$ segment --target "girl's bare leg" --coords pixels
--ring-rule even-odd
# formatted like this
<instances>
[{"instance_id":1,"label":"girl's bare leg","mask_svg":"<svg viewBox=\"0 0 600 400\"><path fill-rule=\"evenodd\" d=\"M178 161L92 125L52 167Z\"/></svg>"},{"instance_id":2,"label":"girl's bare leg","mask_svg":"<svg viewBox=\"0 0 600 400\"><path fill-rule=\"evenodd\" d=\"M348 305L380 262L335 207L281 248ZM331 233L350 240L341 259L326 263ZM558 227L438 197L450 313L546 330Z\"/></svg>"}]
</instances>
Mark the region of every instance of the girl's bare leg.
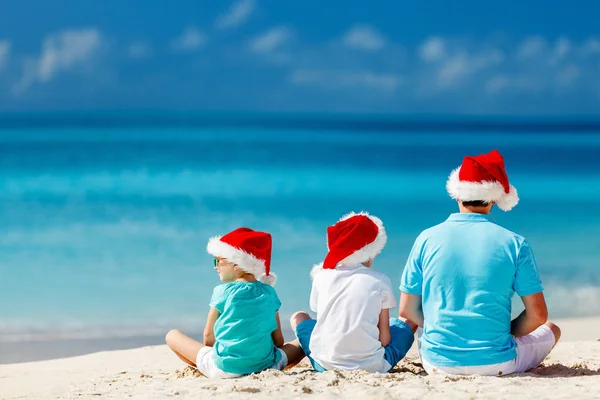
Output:
<instances>
[{"instance_id":1,"label":"girl's bare leg","mask_svg":"<svg viewBox=\"0 0 600 400\"><path fill-rule=\"evenodd\" d=\"M294 340L294 341L283 344L285 345L281 349L286 353L288 360L288 364L285 369L291 368L298 364L305 356L305 354L300 345L298 340Z\"/></svg>"},{"instance_id":2,"label":"girl's bare leg","mask_svg":"<svg viewBox=\"0 0 600 400\"><path fill-rule=\"evenodd\" d=\"M183 361L189 365L194 367L196 366L195 362L199 351L205 346L201 343L187 336L177 329L173 329L167 333L165 340L170 349Z\"/></svg>"}]
</instances>

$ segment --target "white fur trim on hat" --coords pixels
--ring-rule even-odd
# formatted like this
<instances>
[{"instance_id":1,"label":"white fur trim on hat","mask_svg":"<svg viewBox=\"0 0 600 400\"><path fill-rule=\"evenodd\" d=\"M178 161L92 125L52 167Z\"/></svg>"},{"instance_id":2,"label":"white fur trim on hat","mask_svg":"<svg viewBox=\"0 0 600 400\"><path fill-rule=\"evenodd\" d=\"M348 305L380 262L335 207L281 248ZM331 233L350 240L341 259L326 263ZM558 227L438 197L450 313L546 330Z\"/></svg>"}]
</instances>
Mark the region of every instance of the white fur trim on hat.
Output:
<instances>
[{"instance_id":1,"label":"white fur trim on hat","mask_svg":"<svg viewBox=\"0 0 600 400\"><path fill-rule=\"evenodd\" d=\"M347 264L358 264L366 262L374 258L381 253L387 241L387 235L382 221L377 217L371 215L365 212L356 213L352 212L344 216L337 222L343 221L358 215L363 215L369 218L378 228L378 233L375 240L344 259L340 261L340 263Z\"/></svg>"},{"instance_id":2,"label":"white fur trim on hat","mask_svg":"<svg viewBox=\"0 0 600 400\"><path fill-rule=\"evenodd\" d=\"M230 245L220 240L222 236L218 236L209 239L207 246L207 252L216 257L224 258L235 264L241 269L246 272L252 274L259 280L264 274L266 279L268 279L274 275L270 273L268 277L266 276L265 271L266 267L264 261L240 249Z\"/></svg>"},{"instance_id":3,"label":"white fur trim on hat","mask_svg":"<svg viewBox=\"0 0 600 400\"><path fill-rule=\"evenodd\" d=\"M500 182L492 182L488 181L478 182L468 182L459 180L459 176L460 166L452 171L447 181L446 186L448 192L451 197L457 200L464 201L482 201L490 203L495 202L502 211L509 211L518 204L519 200L518 193L515 187L510 185L509 194L505 193L504 188Z\"/></svg>"}]
</instances>

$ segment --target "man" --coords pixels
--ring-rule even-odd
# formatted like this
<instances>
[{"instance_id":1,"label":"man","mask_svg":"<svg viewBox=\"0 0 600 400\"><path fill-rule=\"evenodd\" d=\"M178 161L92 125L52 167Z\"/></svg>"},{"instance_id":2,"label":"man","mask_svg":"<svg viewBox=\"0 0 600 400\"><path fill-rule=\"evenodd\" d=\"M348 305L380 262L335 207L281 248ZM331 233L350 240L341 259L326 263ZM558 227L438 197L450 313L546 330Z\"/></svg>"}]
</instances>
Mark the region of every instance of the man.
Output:
<instances>
[{"instance_id":1,"label":"man","mask_svg":"<svg viewBox=\"0 0 600 400\"><path fill-rule=\"evenodd\" d=\"M400 315L422 327L420 342L420 354L426 372L465 375L501 375L524 372L539 365L549 353L560 337L560 328L547 320L548 314L537 266L531 247L525 238L497 225L489 215L494 204L504 211L512 209L519 201L516 189L509 182L502 155L495 150L487 154L465 157L461 166L452 172L447 182L447 189L451 197L457 200L460 212L451 215L445 222L424 231L416 240L403 273L401 285ZM511 322L511 300L515 291L521 298L526 309Z\"/></svg>"}]
</instances>

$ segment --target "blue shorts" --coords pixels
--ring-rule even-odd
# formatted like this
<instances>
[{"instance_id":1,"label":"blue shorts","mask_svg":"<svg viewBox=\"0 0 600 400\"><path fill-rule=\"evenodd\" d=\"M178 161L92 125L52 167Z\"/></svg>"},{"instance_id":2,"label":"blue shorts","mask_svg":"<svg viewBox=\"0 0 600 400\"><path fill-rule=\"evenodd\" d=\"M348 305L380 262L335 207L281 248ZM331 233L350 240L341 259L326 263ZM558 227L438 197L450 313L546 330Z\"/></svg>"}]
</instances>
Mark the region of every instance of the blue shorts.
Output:
<instances>
[{"instance_id":1,"label":"blue shorts","mask_svg":"<svg viewBox=\"0 0 600 400\"><path fill-rule=\"evenodd\" d=\"M390 318L390 325L391 341L385 348L384 359L392 366L390 370L403 358L412 346L414 339L414 334L411 328L404 322L396 318ZM317 322L316 320L307 320L300 323L296 328L296 335L304 352L309 359L315 371L324 373L325 369L311 357L310 344L311 335Z\"/></svg>"},{"instance_id":2,"label":"blue shorts","mask_svg":"<svg viewBox=\"0 0 600 400\"><path fill-rule=\"evenodd\" d=\"M305 354L308 358L313 368L317 372L325 372L326 370L311 357L310 346L310 342L311 336L317 321L312 319L306 320L297 325L295 334L299 341L301 347Z\"/></svg>"}]
</instances>

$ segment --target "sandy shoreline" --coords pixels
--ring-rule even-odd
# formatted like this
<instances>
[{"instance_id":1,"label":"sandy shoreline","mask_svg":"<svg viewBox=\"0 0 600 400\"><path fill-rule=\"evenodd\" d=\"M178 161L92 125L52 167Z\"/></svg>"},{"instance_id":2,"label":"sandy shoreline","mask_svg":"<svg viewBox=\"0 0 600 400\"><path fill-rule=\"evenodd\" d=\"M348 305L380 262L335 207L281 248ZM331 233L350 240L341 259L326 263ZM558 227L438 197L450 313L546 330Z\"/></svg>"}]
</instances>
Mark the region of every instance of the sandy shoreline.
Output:
<instances>
[{"instance_id":1,"label":"sandy shoreline","mask_svg":"<svg viewBox=\"0 0 600 400\"><path fill-rule=\"evenodd\" d=\"M530 373L499 378L428 376L422 371L415 347L391 374L372 374L361 372L330 372L319 374L311 372L306 363L286 372L269 371L235 380L218 380L206 379L183 365L165 346L154 346L128 350L111 351L55 360L0 365L0 399L65 399L106 398L113 399L128 398L151 399L174 398L242 398L265 399L272 396L291 398L322 398L367 399L396 397L417 398L430 397L439 398L599 398L600 391L600 318L560 320L564 338L540 367Z\"/></svg>"},{"instance_id":2,"label":"sandy shoreline","mask_svg":"<svg viewBox=\"0 0 600 400\"><path fill-rule=\"evenodd\" d=\"M56 338L19 341L3 341L0 336L0 365L49 360L78 356L102 351L123 350L151 346L161 345L165 343L165 333L169 330L165 328L163 334L117 337L75 338ZM294 340L294 333L289 329L284 329L285 340ZM203 332L186 330L185 332L200 340Z\"/></svg>"}]
</instances>

